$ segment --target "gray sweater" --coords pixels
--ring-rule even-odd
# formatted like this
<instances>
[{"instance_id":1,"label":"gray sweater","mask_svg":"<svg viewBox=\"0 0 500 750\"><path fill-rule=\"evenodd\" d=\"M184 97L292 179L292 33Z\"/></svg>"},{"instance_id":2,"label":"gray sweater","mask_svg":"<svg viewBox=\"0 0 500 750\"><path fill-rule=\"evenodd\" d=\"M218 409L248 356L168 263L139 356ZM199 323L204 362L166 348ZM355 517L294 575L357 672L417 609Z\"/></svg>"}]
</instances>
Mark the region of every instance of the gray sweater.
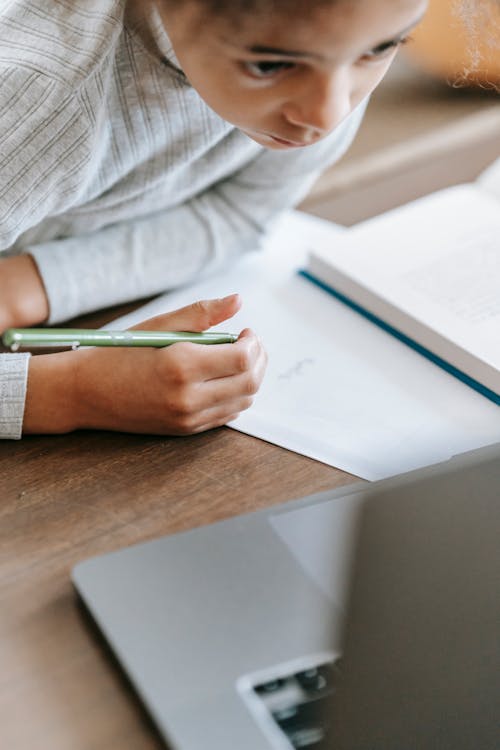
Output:
<instances>
[{"instance_id":1,"label":"gray sweater","mask_svg":"<svg viewBox=\"0 0 500 750\"><path fill-rule=\"evenodd\" d=\"M267 151L215 114L202 100L184 76L156 12L148 21L161 55L154 55L126 20L126 0L9 0L0 10L0 252L30 252L36 261L48 296L52 324L86 312L171 289L218 268L257 245L269 222L280 212L296 204L305 195L321 170L340 157L353 139L365 107L359 107L330 137L309 148L285 152ZM0 438L21 437L29 355L0 354Z\"/></svg>"}]
</instances>

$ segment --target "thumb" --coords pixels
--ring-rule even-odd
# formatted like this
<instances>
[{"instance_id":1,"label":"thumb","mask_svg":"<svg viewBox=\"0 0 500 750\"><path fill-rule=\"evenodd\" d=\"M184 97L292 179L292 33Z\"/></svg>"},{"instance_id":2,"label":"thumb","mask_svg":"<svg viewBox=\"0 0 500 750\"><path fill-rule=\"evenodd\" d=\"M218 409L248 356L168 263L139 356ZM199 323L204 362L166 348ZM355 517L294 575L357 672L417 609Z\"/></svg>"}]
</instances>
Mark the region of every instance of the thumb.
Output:
<instances>
[{"instance_id":1,"label":"thumb","mask_svg":"<svg viewBox=\"0 0 500 750\"><path fill-rule=\"evenodd\" d=\"M233 294L223 298L198 301L172 312L160 315L145 321L134 327L135 329L184 331L201 332L219 323L232 317L240 308L242 303L239 294Z\"/></svg>"}]
</instances>

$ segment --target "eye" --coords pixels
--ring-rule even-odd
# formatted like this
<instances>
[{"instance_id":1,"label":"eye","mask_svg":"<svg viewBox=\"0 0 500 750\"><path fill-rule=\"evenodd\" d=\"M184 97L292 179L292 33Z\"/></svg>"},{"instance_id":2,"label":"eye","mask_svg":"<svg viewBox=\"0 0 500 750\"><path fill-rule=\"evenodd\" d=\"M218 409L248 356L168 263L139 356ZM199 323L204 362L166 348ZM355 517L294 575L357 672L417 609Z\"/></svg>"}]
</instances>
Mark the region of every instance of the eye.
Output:
<instances>
[{"instance_id":1,"label":"eye","mask_svg":"<svg viewBox=\"0 0 500 750\"><path fill-rule=\"evenodd\" d=\"M382 59L389 56L394 50L411 41L411 37L408 36L403 38L386 42L379 45L369 52L362 56L362 60L372 61Z\"/></svg>"},{"instance_id":2,"label":"eye","mask_svg":"<svg viewBox=\"0 0 500 750\"><path fill-rule=\"evenodd\" d=\"M282 61L260 61L256 62L248 62L244 63L245 70L254 77L259 78L270 78L294 67L294 63Z\"/></svg>"}]
</instances>

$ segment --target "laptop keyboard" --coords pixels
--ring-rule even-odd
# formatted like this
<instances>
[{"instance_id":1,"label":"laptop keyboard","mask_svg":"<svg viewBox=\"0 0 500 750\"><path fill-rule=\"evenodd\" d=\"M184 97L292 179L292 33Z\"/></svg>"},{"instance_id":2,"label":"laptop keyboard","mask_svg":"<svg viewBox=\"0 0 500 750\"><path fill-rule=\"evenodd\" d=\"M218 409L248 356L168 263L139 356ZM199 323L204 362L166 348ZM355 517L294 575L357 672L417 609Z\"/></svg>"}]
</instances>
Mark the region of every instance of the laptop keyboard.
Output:
<instances>
[{"instance_id":1,"label":"laptop keyboard","mask_svg":"<svg viewBox=\"0 0 500 750\"><path fill-rule=\"evenodd\" d=\"M277 726L288 740L290 747L295 749L304 748L311 750L327 750L329 738L329 711L328 702L334 692L336 681L340 674L340 658L333 662L329 662L254 686L254 691L262 702Z\"/></svg>"}]
</instances>

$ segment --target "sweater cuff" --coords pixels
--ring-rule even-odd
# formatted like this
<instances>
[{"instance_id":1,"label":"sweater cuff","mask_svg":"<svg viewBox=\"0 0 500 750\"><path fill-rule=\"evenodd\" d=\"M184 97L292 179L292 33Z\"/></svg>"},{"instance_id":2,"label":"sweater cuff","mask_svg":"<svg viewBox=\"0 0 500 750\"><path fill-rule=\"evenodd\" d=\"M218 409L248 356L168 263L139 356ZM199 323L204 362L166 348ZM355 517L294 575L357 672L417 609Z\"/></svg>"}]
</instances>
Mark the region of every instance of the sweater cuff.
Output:
<instances>
[{"instance_id":1,"label":"sweater cuff","mask_svg":"<svg viewBox=\"0 0 500 750\"><path fill-rule=\"evenodd\" d=\"M22 435L22 429L26 397L29 361L30 357L29 353L21 354L0 354L0 439L20 439Z\"/></svg>"},{"instance_id":2,"label":"sweater cuff","mask_svg":"<svg viewBox=\"0 0 500 750\"><path fill-rule=\"evenodd\" d=\"M53 325L78 316L81 312L77 302L79 298L79 292L77 286L77 276L65 275L67 258L61 257L59 243L55 242L50 242L30 247L26 250L35 261L46 293L49 306L49 316L44 325Z\"/></svg>"}]
</instances>

